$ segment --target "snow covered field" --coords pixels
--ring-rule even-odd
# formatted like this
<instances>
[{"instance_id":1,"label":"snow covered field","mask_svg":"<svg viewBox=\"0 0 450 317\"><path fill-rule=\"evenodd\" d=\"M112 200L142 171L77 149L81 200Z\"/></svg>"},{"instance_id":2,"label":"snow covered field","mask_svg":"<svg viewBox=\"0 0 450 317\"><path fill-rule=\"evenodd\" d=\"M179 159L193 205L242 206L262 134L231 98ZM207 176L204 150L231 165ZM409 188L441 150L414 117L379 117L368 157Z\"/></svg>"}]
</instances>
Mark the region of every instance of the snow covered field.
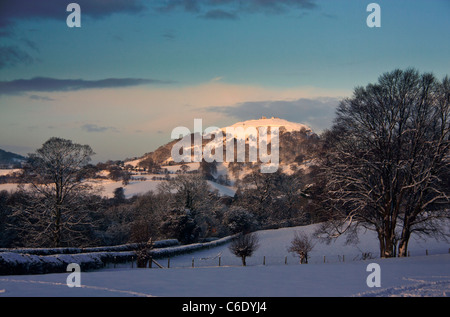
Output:
<instances>
[{"instance_id":1,"label":"snow covered field","mask_svg":"<svg viewBox=\"0 0 450 317\"><path fill-rule=\"evenodd\" d=\"M315 225L310 226L261 231L259 235L261 246L249 260L247 267L239 266L239 261L231 262L232 257L226 245L171 258L171 269L140 269L128 267L112 268L89 272L81 272L81 288L71 288L66 285L66 280L69 274L59 274L8 276L0 276L0 297L13 296L47 296L51 297L64 296L127 296L202 297L270 297L335 296L339 297L358 296L450 296L450 263L449 244L442 241L413 239L410 244L411 257L403 258L359 260L351 255L363 252L371 252L377 257L377 242L371 232L361 232L359 245L348 245L340 238L330 245L317 243L312 253L310 262L306 265L296 264L297 259L287 253L286 248L289 244L295 230L313 232ZM368 263L379 263L381 270L381 287L368 287L366 280L370 273L366 271ZM207 258L215 262L199 267L191 268L192 257L199 264ZM222 259L221 267L216 263L219 254ZM262 263L263 256L267 256L266 265ZM165 266L165 259L157 261ZM287 256L288 264L283 263ZM327 258L323 264L324 254ZM427 249L429 256L425 255Z\"/></svg>"},{"instance_id":2,"label":"snow covered field","mask_svg":"<svg viewBox=\"0 0 450 317\"><path fill-rule=\"evenodd\" d=\"M120 187L123 187L126 198L130 198L136 195L144 194L150 191L157 192L159 184L165 181L160 180L154 180L151 178L155 177L159 178L164 177L164 175L158 174L146 174L142 175L133 175L133 177L143 179L141 180L131 180L126 186L120 181L114 181L109 179L91 180L89 182L93 187L100 190L100 195L104 197L110 198L114 197L114 190ZM224 196L234 196L236 188L229 186L225 186L211 181L207 181L211 188L211 190L217 190L219 195ZM14 183L6 183L4 184L0 184L0 191L5 190L9 192L18 190L18 184ZM166 166L162 167L169 170L171 177L176 177L176 171L179 170L180 165L176 165L174 166ZM21 170L0 169L0 176L20 171ZM200 163L188 163L190 170L197 170ZM219 174L223 174L226 173L226 168L221 164ZM105 172L104 175L109 174Z\"/></svg>"},{"instance_id":3,"label":"snow covered field","mask_svg":"<svg viewBox=\"0 0 450 317\"><path fill-rule=\"evenodd\" d=\"M66 284L67 274L55 274L28 276L8 276L0 277L0 296L89 296L153 296L186 297L290 297L311 296L315 297L330 296L450 296L450 255L423 256L400 259L389 259L343 263L276 266L220 267L169 269L115 269L81 273L81 288L69 288ZM367 265L371 262L379 263L381 268L381 288L369 288L366 283L366 279L370 273L366 272Z\"/></svg>"}]
</instances>

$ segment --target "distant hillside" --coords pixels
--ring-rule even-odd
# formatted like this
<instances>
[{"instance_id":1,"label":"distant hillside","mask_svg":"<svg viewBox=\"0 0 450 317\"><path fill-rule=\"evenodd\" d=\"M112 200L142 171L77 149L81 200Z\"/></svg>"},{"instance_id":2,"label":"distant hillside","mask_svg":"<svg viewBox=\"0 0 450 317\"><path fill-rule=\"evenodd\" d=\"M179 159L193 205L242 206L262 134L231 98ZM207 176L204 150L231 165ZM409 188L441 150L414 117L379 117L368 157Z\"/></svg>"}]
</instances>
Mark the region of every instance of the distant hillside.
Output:
<instances>
[{"instance_id":1,"label":"distant hillside","mask_svg":"<svg viewBox=\"0 0 450 317\"><path fill-rule=\"evenodd\" d=\"M5 166L12 166L20 164L26 160L26 158L18 154L12 153L13 152L8 152L1 149L0 150L0 165Z\"/></svg>"},{"instance_id":2,"label":"distant hillside","mask_svg":"<svg viewBox=\"0 0 450 317\"><path fill-rule=\"evenodd\" d=\"M250 120L234 124L230 127L236 127L241 126L245 128L266 126L267 127L276 127L280 128L280 165L289 165L293 163L300 164L312 158L310 154L310 150L317 142L319 138L309 127L303 124L290 122L279 118L263 118L256 120ZM133 161L126 162L125 164L137 165L142 161L146 159L150 159L155 163L161 165L172 164L171 151L172 148L179 140L174 140L161 146L153 152L147 153L142 157ZM210 141L209 139L203 139L203 147ZM224 157L226 157L225 149L224 147ZM192 145L194 136L192 133ZM221 128L225 132L226 128Z\"/></svg>"}]
</instances>

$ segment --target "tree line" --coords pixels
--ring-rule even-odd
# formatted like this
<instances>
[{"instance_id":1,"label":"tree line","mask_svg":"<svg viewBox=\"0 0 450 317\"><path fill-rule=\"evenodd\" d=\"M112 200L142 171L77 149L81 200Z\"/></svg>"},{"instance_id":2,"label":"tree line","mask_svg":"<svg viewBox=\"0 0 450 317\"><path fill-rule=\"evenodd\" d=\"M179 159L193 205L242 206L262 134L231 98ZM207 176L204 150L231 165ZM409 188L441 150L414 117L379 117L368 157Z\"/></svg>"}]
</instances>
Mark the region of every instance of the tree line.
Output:
<instances>
[{"instance_id":1,"label":"tree line","mask_svg":"<svg viewBox=\"0 0 450 317\"><path fill-rule=\"evenodd\" d=\"M89 146L58 138L52 138L28 158L24 171L24 184L17 193L0 192L0 245L4 247L17 246L53 246L110 245L131 242L144 242L161 238L175 238L186 244L235 233L247 233L261 229L318 223L322 224L317 234L328 240L346 234L349 240L355 240L360 227L376 231L379 242L381 257L406 256L409 239L412 234L429 234L448 238L447 226L440 220L449 218L450 160L449 149L450 119L450 79L439 80L431 73L419 73L416 69L396 70L381 75L376 83L355 88L352 96L341 101L337 108L334 123L308 150L314 162L306 169L294 169L287 173L280 171L268 174L260 173L257 164L236 163L228 165L230 174L239 175L244 164L247 172L234 184L237 189L235 197L225 198L210 190L207 181L214 174L215 165L202 162L201 173L177 175L164 181L156 191L126 199L122 188L118 188L111 199L102 198L87 182L89 161L94 153ZM153 161L145 161L147 169L154 168Z\"/></svg>"}]
</instances>

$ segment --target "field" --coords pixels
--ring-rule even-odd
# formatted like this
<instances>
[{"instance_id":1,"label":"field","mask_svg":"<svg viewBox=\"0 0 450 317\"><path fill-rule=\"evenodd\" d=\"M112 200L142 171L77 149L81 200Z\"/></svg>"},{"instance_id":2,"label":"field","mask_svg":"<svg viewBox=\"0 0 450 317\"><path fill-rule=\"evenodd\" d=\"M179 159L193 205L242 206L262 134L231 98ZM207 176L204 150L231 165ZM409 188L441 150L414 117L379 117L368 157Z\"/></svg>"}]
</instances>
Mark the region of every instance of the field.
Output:
<instances>
[{"instance_id":1,"label":"field","mask_svg":"<svg viewBox=\"0 0 450 317\"><path fill-rule=\"evenodd\" d=\"M299 265L297 259L286 251L295 231L313 232L316 226L310 226L259 231L260 247L248 261L248 267L239 266L239 260L231 255L226 245L178 256L171 259L169 269L152 268L140 269L132 268L130 264L88 272L81 272L81 287L68 287L66 283L69 273L58 274L9 276L0 276L0 296L39 297L79 296L84 297L148 296L177 297L302 297L306 296L323 297L376 296L419 296L448 297L450 293L450 263L449 244L443 241L413 238L410 244L411 257L405 258L379 259L377 252L377 243L372 232L361 232L358 245L347 245L344 238L340 238L330 244L316 243L308 264ZM365 281L371 273L366 270L369 263L379 263L381 270L381 287L369 287ZM360 260L363 252L372 254L372 259ZM161 259L157 261L166 267L167 259ZM218 266L218 257L222 259L221 266ZM195 267L190 266L195 259Z\"/></svg>"}]
</instances>

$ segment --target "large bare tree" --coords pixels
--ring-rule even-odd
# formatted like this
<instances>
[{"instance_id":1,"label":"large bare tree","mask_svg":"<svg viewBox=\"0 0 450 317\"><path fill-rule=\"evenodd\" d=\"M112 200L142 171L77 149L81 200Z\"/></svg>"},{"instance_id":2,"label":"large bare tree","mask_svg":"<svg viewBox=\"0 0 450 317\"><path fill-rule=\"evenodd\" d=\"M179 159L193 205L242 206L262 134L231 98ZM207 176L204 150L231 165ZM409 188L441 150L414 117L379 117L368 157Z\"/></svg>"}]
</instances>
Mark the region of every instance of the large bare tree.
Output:
<instances>
[{"instance_id":1,"label":"large bare tree","mask_svg":"<svg viewBox=\"0 0 450 317\"><path fill-rule=\"evenodd\" d=\"M380 257L395 257L397 250L399 256L406 256L409 238L413 232L428 234L439 232L438 218L448 217L449 195L449 183L450 85L448 77L439 82L432 73L421 74L415 69L391 71L380 76L377 83L356 88L352 97L342 101L337 110L337 116L333 129L325 134L326 153L323 157L322 175L326 178L325 202L331 219L323 228L332 236L337 236L345 232L355 233L359 225L376 231L380 244Z\"/></svg>"},{"instance_id":2,"label":"large bare tree","mask_svg":"<svg viewBox=\"0 0 450 317\"><path fill-rule=\"evenodd\" d=\"M24 187L29 198L26 206L22 205L15 213L22 221L23 232L28 234L29 243L40 246L49 245L56 247L77 243L78 239L83 235L82 225L87 223L88 212L86 207L90 202L90 195L92 187L83 181L87 171L85 167L94 153L90 146L77 144L65 139L53 137L48 140L35 153L30 154L25 169L25 181L28 185Z\"/></svg>"}]
</instances>

